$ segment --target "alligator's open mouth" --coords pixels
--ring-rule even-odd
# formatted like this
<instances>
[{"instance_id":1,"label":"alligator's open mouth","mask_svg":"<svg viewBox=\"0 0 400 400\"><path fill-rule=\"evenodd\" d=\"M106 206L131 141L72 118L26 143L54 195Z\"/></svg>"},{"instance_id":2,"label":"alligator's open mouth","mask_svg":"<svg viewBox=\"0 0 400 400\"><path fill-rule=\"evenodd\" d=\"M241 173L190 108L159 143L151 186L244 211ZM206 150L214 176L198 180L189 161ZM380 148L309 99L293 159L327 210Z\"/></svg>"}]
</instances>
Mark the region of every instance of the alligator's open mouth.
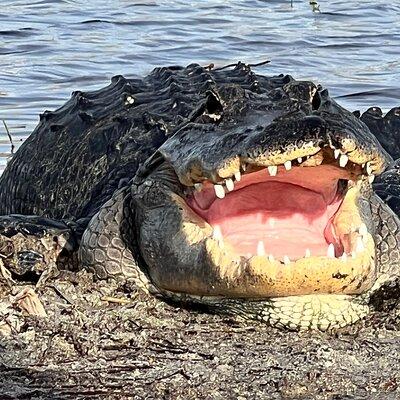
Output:
<instances>
[{"instance_id":1,"label":"alligator's open mouth","mask_svg":"<svg viewBox=\"0 0 400 400\"><path fill-rule=\"evenodd\" d=\"M360 234L343 235L340 228L340 211L348 188L354 185L354 172L332 164L325 164L313 167L295 166L290 163L286 167L255 168L240 177L240 181L226 180L226 185L214 185L207 181L188 201L192 209L213 227L215 238L223 242L230 243L238 254L251 258L254 255L266 256L285 263L305 257L316 256L339 257L343 258L364 250L364 243L362 236L366 228L364 224L360 225Z\"/></svg>"},{"instance_id":2,"label":"alligator's open mouth","mask_svg":"<svg viewBox=\"0 0 400 400\"><path fill-rule=\"evenodd\" d=\"M360 293L370 288L375 278L374 258L375 254L374 240L369 230L370 221L365 221L358 203L361 185L373 181L373 169L370 163L360 164L349 161L348 156L326 146L314 155L284 162L282 165L270 165L266 167L250 163L242 166L242 171L216 184L206 180L195 185L193 192L186 198L186 202L196 215L182 218L201 225L206 236L206 247L213 264L221 271L222 276L242 281L244 275L254 277L246 294L261 296L280 296L315 293ZM212 233L207 235L203 225L212 226ZM261 290L255 289L264 280Z\"/></svg>"}]
</instances>

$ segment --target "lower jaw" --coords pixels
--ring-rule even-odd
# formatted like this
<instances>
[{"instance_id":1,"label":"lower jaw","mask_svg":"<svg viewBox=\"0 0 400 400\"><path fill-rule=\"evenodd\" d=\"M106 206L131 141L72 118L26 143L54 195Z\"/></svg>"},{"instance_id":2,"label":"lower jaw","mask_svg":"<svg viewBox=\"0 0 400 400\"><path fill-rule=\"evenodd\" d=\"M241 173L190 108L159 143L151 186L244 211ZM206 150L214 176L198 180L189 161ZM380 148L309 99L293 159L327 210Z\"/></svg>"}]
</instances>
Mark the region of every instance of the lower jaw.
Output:
<instances>
[{"instance_id":1,"label":"lower jaw","mask_svg":"<svg viewBox=\"0 0 400 400\"><path fill-rule=\"evenodd\" d=\"M313 294L360 294L371 288L376 278L375 266L373 260L370 256L374 241L369 242L368 249L362 253L356 254L345 261L326 257L312 257L304 258L284 264L278 260L271 260L263 256L253 256L248 259L235 255L233 249L228 246L220 247L219 243L212 239L206 239L205 246L209 260L209 264L221 279L214 284L213 294L228 296L250 298L261 298L304 295Z\"/></svg>"}]
</instances>

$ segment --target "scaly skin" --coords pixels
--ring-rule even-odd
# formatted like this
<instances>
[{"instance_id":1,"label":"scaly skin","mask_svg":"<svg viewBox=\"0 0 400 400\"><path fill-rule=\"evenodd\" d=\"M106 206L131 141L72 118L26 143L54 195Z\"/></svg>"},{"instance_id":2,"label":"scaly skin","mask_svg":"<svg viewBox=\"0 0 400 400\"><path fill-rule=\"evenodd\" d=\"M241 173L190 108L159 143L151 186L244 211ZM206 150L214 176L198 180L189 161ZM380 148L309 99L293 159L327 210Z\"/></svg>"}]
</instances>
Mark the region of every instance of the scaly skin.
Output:
<instances>
[{"instance_id":1,"label":"scaly skin","mask_svg":"<svg viewBox=\"0 0 400 400\"><path fill-rule=\"evenodd\" d=\"M76 260L79 239L79 261L102 279L112 277L121 281L131 280L139 288L172 301L206 305L213 310L292 329L329 329L354 323L375 308L379 310L392 303L399 291L400 261L399 249L400 237L400 171L390 156L398 157L399 109L393 109L384 116L378 108L372 108L362 115L349 113L330 98L327 90L308 82L295 81L289 76L267 77L255 75L248 66L239 63L235 69L210 71L197 65L157 69L146 78L128 80L118 75L107 88L91 93L74 92L71 100L58 110L44 113L37 128L21 147L0 178L0 214L43 215L40 224L48 226L48 236L74 237L73 243L51 254L58 264L65 264L65 259ZM193 185L202 182L218 183L231 177L246 164L251 169L283 164L301 157L304 167L312 167L339 156L333 150L347 155L349 162L348 172L358 183L353 187L354 197L339 226L352 232L364 223L368 231L371 265L360 264L357 257L343 262L339 270L332 260L311 258L284 270L287 275L293 267L293 275L283 280L272 279L276 266L263 259L243 260L220 248L212 237L212 228L188 208L184 200L193 192ZM35 246L35 253L46 255L42 234L32 228L39 221L34 217L1 217L0 246L12 242L19 250L36 241L43 244ZM380 174L373 190L366 177ZM301 281L304 272L313 290L307 291ZM58 226L50 218L68 220L68 225ZM278 286L277 295L271 295L270 280ZM13 273L22 273L16 260Z\"/></svg>"}]
</instances>

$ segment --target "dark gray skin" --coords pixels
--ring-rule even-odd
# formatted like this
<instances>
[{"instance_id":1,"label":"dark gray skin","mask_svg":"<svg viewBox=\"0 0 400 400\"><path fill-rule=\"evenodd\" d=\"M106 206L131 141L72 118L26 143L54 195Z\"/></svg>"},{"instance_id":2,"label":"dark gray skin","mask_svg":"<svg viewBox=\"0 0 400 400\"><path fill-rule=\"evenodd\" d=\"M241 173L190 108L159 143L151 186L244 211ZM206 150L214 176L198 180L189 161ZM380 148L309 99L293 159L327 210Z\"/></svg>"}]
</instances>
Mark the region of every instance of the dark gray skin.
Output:
<instances>
[{"instance_id":1,"label":"dark gray skin","mask_svg":"<svg viewBox=\"0 0 400 400\"><path fill-rule=\"evenodd\" d=\"M327 90L308 82L296 81L289 76L267 77L255 75L248 66L240 63L233 69L211 70L195 65L157 69L146 78L130 80L116 76L107 88L91 93L75 92L70 101L57 111L44 113L38 126L10 162L0 180L0 214L39 215L51 219L68 221L60 235L68 231L67 245L60 252L60 260L71 259L79 252L79 264L88 268L102 279L111 277L123 281L130 280L146 291L174 301L203 304L214 310L293 329L318 328L324 330L353 323L374 308L379 309L396 304L399 290L400 262L399 246L400 238L400 176L398 166L391 156L399 157L398 145L400 130L399 109L393 109L384 116L374 107L361 116L348 112L330 98ZM193 184L208 181L218 184L245 163L249 168L278 164L323 152L331 156L334 148L346 155L361 177L357 208L361 219L373 238L376 273L370 287L355 294L318 293L313 295L262 296L264 285L248 272L249 264L244 259L239 262L240 275L226 280L205 251L205 240L192 243L183 229L182 209L171 197L184 199L193 193ZM35 236L34 229L27 229L28 219L15 216L0 219L1 232L10 242L17 232L9 229L19 220L18 227ZM372 187L367 178L365 163L370 163L373 175L381 176ZM366 278L360 274L359 288ZM346 279L337 274L330 279ZM317 300L319 310L312 308Z\"/></svg>"}]
</instances>

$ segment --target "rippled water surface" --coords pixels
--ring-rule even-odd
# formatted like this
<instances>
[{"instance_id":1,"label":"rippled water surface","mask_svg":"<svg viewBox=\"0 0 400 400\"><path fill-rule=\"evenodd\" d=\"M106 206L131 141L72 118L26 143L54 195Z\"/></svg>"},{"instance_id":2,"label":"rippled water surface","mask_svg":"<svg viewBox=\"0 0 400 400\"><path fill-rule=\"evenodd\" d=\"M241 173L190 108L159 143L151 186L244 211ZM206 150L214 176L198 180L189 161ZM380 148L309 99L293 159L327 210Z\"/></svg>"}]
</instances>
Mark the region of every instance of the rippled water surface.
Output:
<instances>
[{"instance_id":1,"label":"rippled water surface","mask_svg":"<svg viewBox=\"0 0 400 400\"><path fill-rule=\"evenodd\" d=\"M1 0L0 19L0 119L5 121L17 145L30 133L38 121L38 114L46 109L56 109L67 100L73 90L90 90L105 86L113 75L122 74L128 77L146 74L155 66L174 64L185 65L194 62L221 65L238 61L252 63L270 59L270 64L256 69L258 73L268 74L289 73L297 78L314 80L326 86L341 104L351 109L364 109L375 104L387 109L400 104L400 2L379 0L346 1L342 0L319 0L321 13L313 13L306 0L281 0L180 1L164 0L106 0ZM5 163L11 149L2 121L0 127L0 171Z\"/></svg>"}]
</instances>

